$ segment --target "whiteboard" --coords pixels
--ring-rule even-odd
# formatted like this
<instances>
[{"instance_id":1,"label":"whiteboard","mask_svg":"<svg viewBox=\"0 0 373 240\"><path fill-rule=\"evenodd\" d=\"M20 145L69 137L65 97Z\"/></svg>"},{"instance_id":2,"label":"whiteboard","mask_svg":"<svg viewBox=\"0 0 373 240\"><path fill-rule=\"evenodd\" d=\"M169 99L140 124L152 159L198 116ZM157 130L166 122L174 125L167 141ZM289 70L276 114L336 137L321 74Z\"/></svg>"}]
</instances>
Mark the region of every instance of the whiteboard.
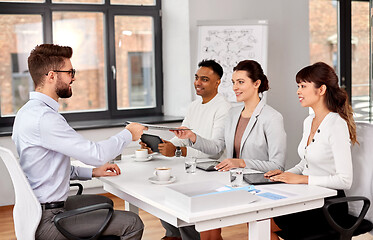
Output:
<instances>
[{"instance_id":1,"label":"whiteboard","mask_svg":"<svg viewBox=\"0 0 373 240\"><path fill-rule=\"evenodd\" d=\"M237 64L239 62L247 59L254 60L261 64L265 74L267 69L268 28L268 20L244 20L240 21L201 21L197 23L198 27L198 63L203 59L214 59L223 67L224 73L218 91L225 96L228 101L232 102L236 102L236 98L232 89L232 84L231 80L233 69Z\"/></svg>"}]
</instances>

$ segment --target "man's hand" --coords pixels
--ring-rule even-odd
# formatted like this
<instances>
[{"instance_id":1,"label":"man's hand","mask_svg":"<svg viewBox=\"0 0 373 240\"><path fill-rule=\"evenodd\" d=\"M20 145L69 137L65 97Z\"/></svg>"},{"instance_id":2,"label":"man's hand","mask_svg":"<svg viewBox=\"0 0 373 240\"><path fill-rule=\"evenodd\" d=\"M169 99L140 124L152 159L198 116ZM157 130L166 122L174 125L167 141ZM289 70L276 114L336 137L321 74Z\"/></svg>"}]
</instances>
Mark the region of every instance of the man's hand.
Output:
<instances>
[{"instance_id":1,"label":"man's hand","mask_svg":"<svg viewBox=\"0 0 373 240\"><path fill-rule=\"evenodd\" d=\"M163 155L168 157L172 157L175 156L176 147L170 142L162 139L164 143L160 143L158 146L159 152Z\"/></svg>"},{"instance_id":2,"label":"man's hand","mask_svg":"<svg viewBox=\"0 0 373 240\"><path fill-rule=\"evenodd\" d=\"M138 123L137 123L131 122L133 123L128 124L125 128L131 132L132 136L132 141L136 141L140 139L141 135L142 135L144 130L148 130L146 129L148 128Z\"/></svg>"},{"instance_id":3,"label":"man's hand","mask_svg":"<svg viewBox=\"0 0 373 240\"><path fill-rule=\"evenodd\" d=\"M216 170L221 171L227 171L233 168L242 168L246 167L246 164L244 160L243 159L231 158L230 159L226 159L221 162L217 165L215 167Z\"/></svg>"},{"instance_id":4,"label":"man's hand","mask_svg":"<svg viewBox=\"0 0 373 240\"><path fill-rule=\"evenodd\" d=\"M107 163L97 168L93 168L92 173L92 177L113 176L115 176L121 174L120 168L119 168L117 164L113 164Z\"/></svg>"}]
</instances>

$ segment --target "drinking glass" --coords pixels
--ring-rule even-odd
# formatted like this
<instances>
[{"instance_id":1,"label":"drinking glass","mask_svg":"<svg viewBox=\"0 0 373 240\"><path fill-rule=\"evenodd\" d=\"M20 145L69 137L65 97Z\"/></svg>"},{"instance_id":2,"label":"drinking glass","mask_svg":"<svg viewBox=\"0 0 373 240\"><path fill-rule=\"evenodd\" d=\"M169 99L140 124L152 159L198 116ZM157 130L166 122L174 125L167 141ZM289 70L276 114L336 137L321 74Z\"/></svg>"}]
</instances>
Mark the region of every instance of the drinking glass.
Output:
<instances>
[{"instance_id":1,"label":"drinking glass","mask_svg":"<svg viewBox=\"0 0 373 240\"><path fill-rule=\"evenodd\" d=\"M186 157L185 160L185 169L186 173L195 173L196 171L196 158L192 157Z\"/></svg>"},{"instance_id":2,"label":"drinking glass","mask_svg":"<svg viewBox=\"0 0 373 240\"><path fill-rule=\"evenodd\" d=\"M243 180L243 169L241 168L233 168L231 169L230 170L230 182L232 187L238 187L242 186Z\"/></svg>"}]
</instances>

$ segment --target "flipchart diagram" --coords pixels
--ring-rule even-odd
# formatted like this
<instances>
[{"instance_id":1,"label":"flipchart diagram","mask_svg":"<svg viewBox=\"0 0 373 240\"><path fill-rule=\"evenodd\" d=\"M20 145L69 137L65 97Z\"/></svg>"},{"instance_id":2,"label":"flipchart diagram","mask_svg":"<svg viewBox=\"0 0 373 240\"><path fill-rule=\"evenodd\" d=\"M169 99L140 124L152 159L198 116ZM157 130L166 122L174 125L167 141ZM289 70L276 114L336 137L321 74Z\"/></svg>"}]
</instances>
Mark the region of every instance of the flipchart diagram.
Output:
<instances>
[{"instance_id":1,"label":"flipchart diagram","mask_svg":"<svg viewBox=\"0 0 373 240\"><path fill-rule=\"evenodd\" d=\"M267 46L268 28L267 21L262 20L260 21L251 21L243 25L233 24L223 25L225 24L216 25L212 22L208 23L200 23L198 28L199 32L199 42L198 61L205 59L214 59L221 64L224 70L224 74L218 91L223 94L230 102L235 102L236 100L232 87L231 76L232 76L233 68L239 62L246 59L250 59L255 60L261 64L265 73L267 68Z\"/></svg>"}]
</instances>

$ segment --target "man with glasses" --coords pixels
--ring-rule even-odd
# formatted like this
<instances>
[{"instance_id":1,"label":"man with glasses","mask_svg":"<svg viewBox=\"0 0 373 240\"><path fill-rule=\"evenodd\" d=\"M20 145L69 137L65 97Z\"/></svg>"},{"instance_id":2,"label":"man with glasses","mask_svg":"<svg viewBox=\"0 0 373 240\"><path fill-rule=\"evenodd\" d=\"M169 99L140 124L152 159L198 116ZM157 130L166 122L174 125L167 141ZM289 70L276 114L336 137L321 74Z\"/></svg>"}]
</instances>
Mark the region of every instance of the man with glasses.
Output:
<instances>
[{"instance_id":1,"label":"man with glasses","mask_svg":"<svg viewBox=\"0 0 373 240\"><path fill-rule=\"evenodd\" d=\"M72 55L72 48L49 44L43 44L36 47L31 53L28 59L28 67L35 86L35 92L30 92L30 99L18 112L14 122L12 138L16 145L20 160L20 164L43 210L42 217L36 232L36 239L66 239L58 230L53 223L54 216L59 213L76 208L104 202L112 203L111 199L95 195L84 195L68 197L70 179L76 179L85 180L101 176L112 176L120 174L120 168L115 164L106 164L121 153L130 142L138 140L146 128L138 123L132 123L126 126L124 130L106 140L94 142L85 139L72 128L58 111L59 106L58 102L59 98L68 98L72 96L72 84L75 80L75 71L72 66L70 59ZM136 240L141 239L143 228L143 223L137 215L127 211L115 211L103 235L115 235L127 240ZM91 234L106 217L106 211L96 211L70 218L64 221L64 225L68 227L71 232L79 236L85 236ZM81 161L86 164L96 166L95 169L76 167L70 165L70 157Z\"/></svg>"}]
</instances>

